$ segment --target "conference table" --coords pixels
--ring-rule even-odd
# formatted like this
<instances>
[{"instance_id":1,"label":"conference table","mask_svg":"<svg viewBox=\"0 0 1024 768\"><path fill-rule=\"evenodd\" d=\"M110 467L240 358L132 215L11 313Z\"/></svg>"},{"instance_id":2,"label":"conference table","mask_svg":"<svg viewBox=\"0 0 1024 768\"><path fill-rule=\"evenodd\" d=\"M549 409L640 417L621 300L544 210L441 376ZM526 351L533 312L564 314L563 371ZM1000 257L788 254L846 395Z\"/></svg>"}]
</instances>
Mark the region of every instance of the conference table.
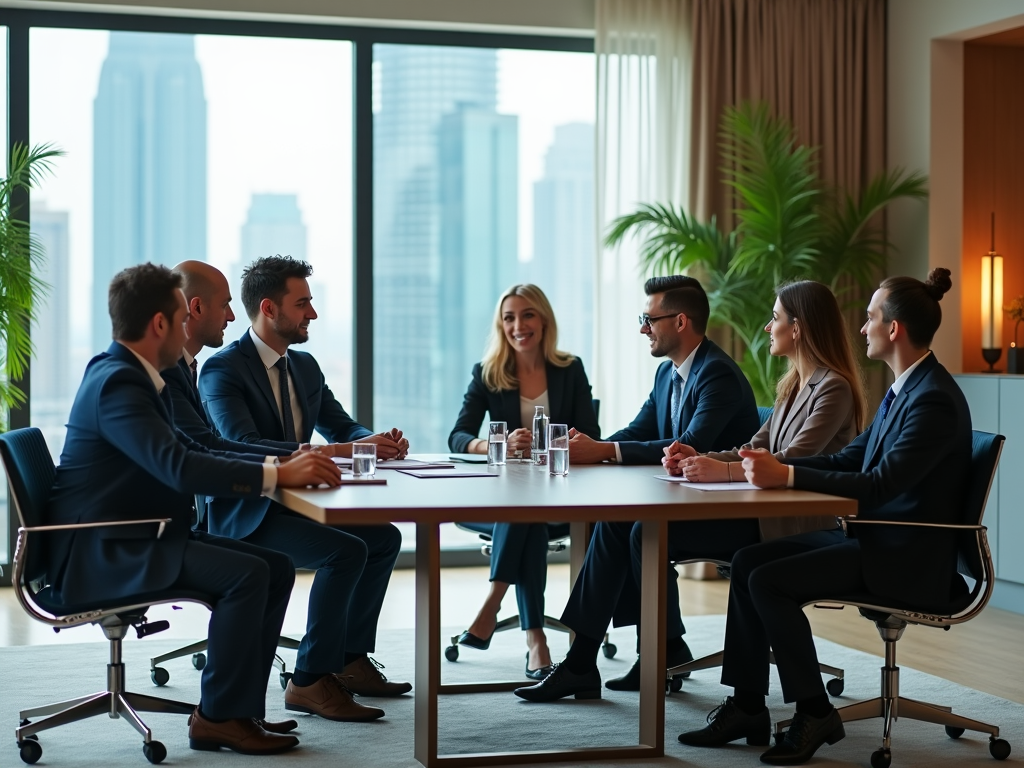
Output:
<instances>
[{"instance_id":1,"label":"conference table","mask_svg":"<svg viewBox=\"0 0 1024 768\"><path fill-rule=\"evenodd\" d=\"M574 465L566 477L549 476L547 468L526 463L510 463L504 466L456 465L455 470L428 470L440 476L426 479L378 466L377 477L386 479L386 485L345 485L332 489L278 489L273 498L294 511L327 525L408 522L416 524L416 544L414 757L427 768L502 765L537 762L648 759L664 756L665 614L668 521L857 514L857 501L798 490L749 490L703 491L655 479L662 472L660 466ZM585 555L588 524L600 521L642 521L641 681L638 744L620 746L574 747L558 750L438 755L438 695L506 691L531 683L527 681L441 685L440 566L439 524L474 521L527 522L568 522L571 528L571 572L574 579ZM441 477L445 472L469 472L492 475L488 477ZM571 734L571 713L562 708L557 715L566 719L566 734ZM429 461L444 460L448 455L421 455L410 457Z\"/></svg>"}]
</instances>

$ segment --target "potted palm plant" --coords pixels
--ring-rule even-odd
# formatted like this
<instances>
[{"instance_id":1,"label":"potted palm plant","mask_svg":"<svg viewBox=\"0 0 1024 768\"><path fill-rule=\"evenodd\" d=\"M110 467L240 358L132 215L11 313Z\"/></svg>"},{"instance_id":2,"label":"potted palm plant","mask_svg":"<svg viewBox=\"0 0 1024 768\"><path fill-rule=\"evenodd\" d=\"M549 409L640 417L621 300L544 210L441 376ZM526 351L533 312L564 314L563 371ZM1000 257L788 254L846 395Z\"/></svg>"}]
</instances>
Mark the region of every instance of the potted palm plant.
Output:
<instances>
[{"instance_id":1,"label":"potted palm plant","mask_svg":"<svg viewBox=\"0 0 1024 768\"><path fill-rule=\"evenodd\" d=\"M869 289L885 267L886 253L890 247L877 215L898 198L926 198L926 176L897 169L878 173L857 197L843 190L827 188L818 175L815 148L797 144L794 128L783 118L773 117L767 105L760 102L726 110L721 128L725 182L734 190L738 203L735 229L727 234L719 229L715 216L706 222L698 221L679 206L651 203L613 221L605 242L612 247L631 233L639 237L641 262L646 271L656 274L698 272L710 296L712 325L727 326L746 348L739 364L749 378L759 404L773 404L776 384L784 369L781 360L770 355L767 335L763 331L777 286L785 280L814 279L829 285L843 303L857 287Z\"/></svg>"},{"instance_id":2,"label":"potted palm plant","mask_svg":"<svg viewBox=\"0 0 1024 768\"><path fill-rule=\"evenodd\" d=\"M32 352L29 329L34 316L36 300L46 294L48 286L36 276L43 264L44 255L42 247L25 220L29 190L38 186L41 180L51 172L53 159L64 153L48 144L31 147L17 143L12 149L7 177L0 180L0 410L2 426L6 427L8 410L25 402L25 394L15 383L23 376Z\"/></svg>"}]
</instances>

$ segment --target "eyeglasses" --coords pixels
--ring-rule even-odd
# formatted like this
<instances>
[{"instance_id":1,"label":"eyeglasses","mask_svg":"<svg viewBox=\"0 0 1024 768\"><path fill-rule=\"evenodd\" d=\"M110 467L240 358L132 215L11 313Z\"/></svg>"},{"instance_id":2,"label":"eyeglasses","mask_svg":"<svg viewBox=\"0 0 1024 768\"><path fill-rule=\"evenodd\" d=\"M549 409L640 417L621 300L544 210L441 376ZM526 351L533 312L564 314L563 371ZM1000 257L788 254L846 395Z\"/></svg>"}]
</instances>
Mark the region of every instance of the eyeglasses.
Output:
<instances>
[{"instance_id":1,"label":"eyeglasses","mask_svg":"<svg viewBox=\"0 0 1024 768\"><path fill-rule=\"evenodd\" d=\"M638 316L638 318L641 328L651 326L653 322L663 319L677 316L678 313L652 317L645 313Z\"/></svg>"}]
</instances>

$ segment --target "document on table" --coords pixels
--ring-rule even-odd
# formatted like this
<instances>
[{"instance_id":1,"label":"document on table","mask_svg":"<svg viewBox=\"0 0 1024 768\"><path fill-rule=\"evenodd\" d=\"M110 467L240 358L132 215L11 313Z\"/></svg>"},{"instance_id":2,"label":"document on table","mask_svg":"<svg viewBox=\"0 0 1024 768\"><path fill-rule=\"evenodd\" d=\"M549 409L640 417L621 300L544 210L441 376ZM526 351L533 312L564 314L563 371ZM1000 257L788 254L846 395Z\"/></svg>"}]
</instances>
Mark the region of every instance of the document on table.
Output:
<instances>
[{"instance_id":1,"label":"document on table","mask_svg":"<svg viewBox=\"0 0 1024 768\"><path fill-rule=\"evenodd\" d=\"M466 478L489 477L498 477L498 473L491 473L464 471L434 470L420 471L422 470L399 469L401 473L415 477L431 479L438 478Z\"/></svg>"},{"instance_id":2,"label":"document on table","mask_svg":"<svg viewBox=\"0 0 1024 768\"><path fill-rule=\"evenodd\" d=\"M430 462L413 459L391 459L387 460L378 460L376 466L377 470L388 469L402 470L406 469L415 470L431 470L454 469L454 463L448 462Z\"/></svg>"},{"instance_id":3,"label":"document on table","mask_svg":"<svg viewBox=\"0 0 1024 768\"><path fill-rule=\"evenodd\" d=\"M716 483L705 483L691 482L680 476L662 475L653 477L662 481L679 484L695 490L706 491L737 491L760 490L758 487L748 482Z\"/></svg>"}]
</instances>

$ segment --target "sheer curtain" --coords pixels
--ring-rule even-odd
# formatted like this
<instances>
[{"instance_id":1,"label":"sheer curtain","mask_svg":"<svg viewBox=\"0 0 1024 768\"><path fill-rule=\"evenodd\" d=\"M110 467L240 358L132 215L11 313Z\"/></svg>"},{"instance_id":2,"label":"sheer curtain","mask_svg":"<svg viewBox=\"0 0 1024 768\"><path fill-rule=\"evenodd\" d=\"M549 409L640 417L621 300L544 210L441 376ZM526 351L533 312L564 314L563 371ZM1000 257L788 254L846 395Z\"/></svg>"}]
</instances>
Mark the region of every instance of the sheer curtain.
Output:
<instances>
[{"instance_id":1,"label":"sheer curtain","mask_svg":"<svg viewBox=\"0 0 1024 768\"><path fill-rule=\"evenodd\" d=\"M607 435L629 423L649 393L658 361L651 358L646 340L640 335L636 318L642 309L644 276L639 264L635 242L628 240L615 249L602 246L610 223L618 216L631 212L641 203L670 202L687 206L689 190L691 107L691 46L692 0L597 0L595 49L597 61L596 198L597 249L594 344L595 358L591 375L595 397L601 398L601 433Z\"/></svg>"}]
</instances>

